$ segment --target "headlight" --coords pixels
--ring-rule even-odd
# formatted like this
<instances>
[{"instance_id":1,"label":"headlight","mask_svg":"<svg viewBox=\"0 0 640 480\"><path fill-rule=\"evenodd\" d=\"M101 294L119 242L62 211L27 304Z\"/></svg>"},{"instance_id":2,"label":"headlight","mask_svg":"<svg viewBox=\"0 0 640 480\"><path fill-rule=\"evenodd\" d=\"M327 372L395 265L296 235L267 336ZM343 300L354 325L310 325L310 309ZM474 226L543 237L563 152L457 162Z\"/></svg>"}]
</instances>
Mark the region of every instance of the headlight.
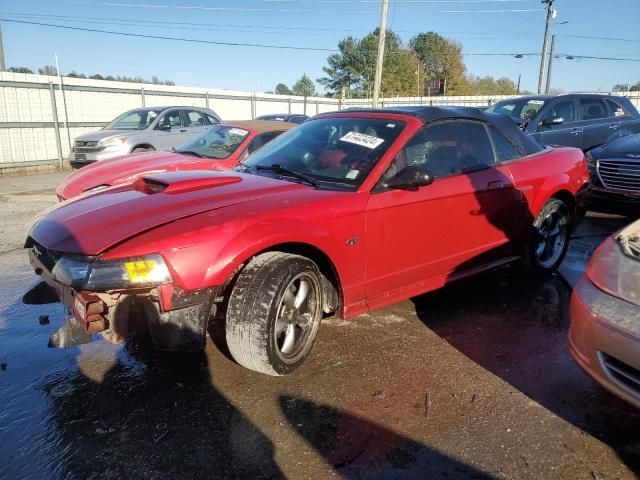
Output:
<instances>
[{"instance_id":1,"label":"headlight","mask_svg":"<svg viewBox=\"0 0 640 480\"><path fill-rule=\"evenodd\" d=\"M53 276L62 284L72 286L76 288L98 291L131 287L140 287L153 286L171 282L172 280L170 273L164 261L160 255L149 255L149 256L108 261L92 260L80 257L63 256L56 264L52 272Z\"/></svg>"},{"instance_id":2,"label":"headlight","mask_svg":"<svg viewBox=\"0 0 640 480\"><path fill-rule=\"evenodd\" d=\"M126 136L120 136L116 137L112 137L104 139L98 142L101 146L107 147L114 146L120 146L124 144L127 140L129 138Z\"/></svg>"},{"instance_id":3,"label":"headlight","mask_svg":"<svg viewBox=\"0 0 640 480\"><path fill-rule=\"evenodd\" d=\"M614 296L639 306L640 304L640 262L629 256L625 255L618 241L610 236L594 253L587 268L587 276L598 288Z\"/></svg>"}]
</instances>

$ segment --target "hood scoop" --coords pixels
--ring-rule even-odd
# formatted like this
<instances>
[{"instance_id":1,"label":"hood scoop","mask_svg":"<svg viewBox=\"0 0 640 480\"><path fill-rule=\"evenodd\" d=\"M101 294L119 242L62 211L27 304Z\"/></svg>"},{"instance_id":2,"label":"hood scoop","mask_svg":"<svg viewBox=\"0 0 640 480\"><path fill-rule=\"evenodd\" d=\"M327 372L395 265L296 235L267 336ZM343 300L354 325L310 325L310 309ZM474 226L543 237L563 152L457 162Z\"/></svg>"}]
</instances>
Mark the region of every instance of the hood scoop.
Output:
<instances>
[{"instance_id":1,"label":"hood scoop","mask_svg":"<svg viewBox=\"0 0 640 480\"><path fill-rule=\"evenodd\" d=\"M221 186L236 183L242 181L242 178L238 176L226 175L213 172L174 172L141 177L135 183L136 190L149 194L160 193L172 194Z\"/></svg>"}]
</instances>

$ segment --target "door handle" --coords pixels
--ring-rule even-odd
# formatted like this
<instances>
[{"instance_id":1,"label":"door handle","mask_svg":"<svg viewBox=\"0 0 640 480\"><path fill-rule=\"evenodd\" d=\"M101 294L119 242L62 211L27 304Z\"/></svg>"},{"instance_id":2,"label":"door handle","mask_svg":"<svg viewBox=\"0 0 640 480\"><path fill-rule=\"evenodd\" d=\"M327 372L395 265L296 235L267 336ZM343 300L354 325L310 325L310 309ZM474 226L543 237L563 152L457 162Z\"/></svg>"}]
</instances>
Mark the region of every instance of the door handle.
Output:
<instances>
[{"instance_id":1,"label":"door handle","mask_svg":"<svg viewBox=\"0 0 640 480\"><path fill-rule=\"evenodd\" d=\"M612 130L617 130L620 126L616 124L612 125L611 124L608 128Z\"/></svg>"},{"instance_id":2,"label":"door handle","mask_svg":"<svg viewBox=\"0 0 640 480\"><path fill-rule=\"evenodd\" d=\"M582 133L583 131L583 129L581 128L573 128L570 133L573 135L578 135Z\"/></svg>"},{"instance_id":3,"label":"door handle","mask_svg":"<svg viewBox=\"0 0 640 480\"><path fill-rule=\"evenodd\" d=\"M501 189L505 187L504 183L501 181L492 181L488 183L487 189L490 190L494 190Z\"/></svg>"},{"instance_id":4,"label":"door handle","mask_svg":"<svg viewBox=\"0 0 640 480\"><path fill-rule=\"evenodd\" d=\"M183 133L188 131L186 130L188 129L181 129L180 132L184 132Z\"/></svg>"}]
</instances>

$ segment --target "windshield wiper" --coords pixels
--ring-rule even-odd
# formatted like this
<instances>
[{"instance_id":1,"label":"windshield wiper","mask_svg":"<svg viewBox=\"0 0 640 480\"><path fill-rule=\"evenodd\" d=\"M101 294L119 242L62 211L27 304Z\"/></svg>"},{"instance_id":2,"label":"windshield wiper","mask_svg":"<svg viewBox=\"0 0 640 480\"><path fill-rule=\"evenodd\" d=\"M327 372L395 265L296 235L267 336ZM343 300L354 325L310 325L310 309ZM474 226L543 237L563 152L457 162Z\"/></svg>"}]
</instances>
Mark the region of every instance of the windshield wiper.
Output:
<instances>
[{"instance_id":1,"label":"windshield wiper","mask_svg":"<svg viewBox=\"0 0 640 480\"><path fill-rule=\"evenodd\" d=\"M268 170L273 172L277 174L281 174L286 175L300 179L305 181L315 187L318 187L318 182L310 176L298 171L291 170L278 164L273 164L269 166L256 165L255 170Z\"/></svg>"},{"instance_id":2,"label":"windshield wiper","mask_svg":"<svg viewBox=\"0 0 640 480\"><path fill-rule=\"evenodd\" d=\"M171 148L173 152L182 154L195 156L201 158L205 158L204 156L194 151L186 150L176 150L175 148Z\"/></svg>"}]
</instances>

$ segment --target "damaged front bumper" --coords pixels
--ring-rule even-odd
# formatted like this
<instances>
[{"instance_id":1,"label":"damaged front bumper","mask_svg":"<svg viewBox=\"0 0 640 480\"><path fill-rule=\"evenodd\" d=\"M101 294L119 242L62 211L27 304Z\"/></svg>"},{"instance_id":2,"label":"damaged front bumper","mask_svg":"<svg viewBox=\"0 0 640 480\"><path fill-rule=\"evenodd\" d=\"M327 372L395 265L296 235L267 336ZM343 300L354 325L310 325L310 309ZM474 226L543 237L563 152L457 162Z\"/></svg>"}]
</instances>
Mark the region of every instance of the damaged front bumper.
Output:
<instances>
[{"instance_id":1,"label":"damaged front bumper","mask_svg":"<svg viewBox=\"0 0 640 480\"><path fill-rule=\"evenodd\" d=\"M204 349L208 324L214 302L219 301L218 295L222 288L212 287L187 293L171 283L158 286L110 290L102 292L86 291L79 291L56 280L31 248L29 254L30 262L36 273L51 287L82 330L87 334L99 333L111 342L121 343L137 332L148 329L151 334L154 346L158 350L195 352ZM51 343L61 343L52 339Z\"/></svg>"}]
</instances>

